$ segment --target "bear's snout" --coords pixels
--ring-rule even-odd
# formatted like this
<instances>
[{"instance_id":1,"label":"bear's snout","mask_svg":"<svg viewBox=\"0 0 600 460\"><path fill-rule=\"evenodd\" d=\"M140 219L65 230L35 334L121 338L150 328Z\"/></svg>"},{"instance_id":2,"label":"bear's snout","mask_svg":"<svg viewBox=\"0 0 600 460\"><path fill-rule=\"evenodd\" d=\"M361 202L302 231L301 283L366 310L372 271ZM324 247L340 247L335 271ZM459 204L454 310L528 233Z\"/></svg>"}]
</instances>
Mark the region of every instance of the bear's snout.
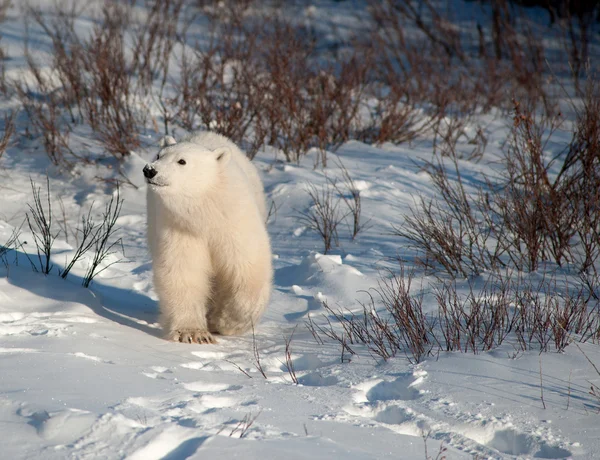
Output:
<instances>
[{"instance_id":1,"label":"bear's snout","mask_svg":"<svg viewBox=\"0 0 600 460\"><path fill-rule=\"evenodd\" d=\"M157 172L157 170L153 167L149 165L147 165L143 168L143 172L144 176L148 179L151 179L156 176Z\"/></svg>"}]
</instances>

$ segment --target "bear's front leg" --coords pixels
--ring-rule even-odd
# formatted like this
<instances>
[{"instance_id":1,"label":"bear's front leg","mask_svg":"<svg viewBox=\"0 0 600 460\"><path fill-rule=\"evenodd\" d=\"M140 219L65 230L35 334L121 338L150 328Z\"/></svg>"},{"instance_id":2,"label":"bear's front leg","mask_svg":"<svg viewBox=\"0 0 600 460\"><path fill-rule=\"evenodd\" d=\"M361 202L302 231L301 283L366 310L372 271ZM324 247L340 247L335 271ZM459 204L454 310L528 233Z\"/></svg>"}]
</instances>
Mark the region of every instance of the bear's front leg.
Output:
<instances>
[{"instance_id":1,"label":"bear's front leg","mask_svg":"<svg viewBox=\"0 0 600 460\"><path fill-rule=\"evenodd\" d=\"M194 290L187 287L176 288L165 298L160 299L161 319L161 323L166 334L167 339L184 343L216 343L216 341L208 329L206 317L206 301L209 295L203 296L198 292L198 286L194 286Z\"/></svg>"},{"instance_id":2,"label":"bear's front leg","mask_svg":"<svg viewBox=\"0 0 600 460\"><path fill-rule=\"evenodd\" d=\"M211 333L205 330L198 329L180 328L182 329L177 329L171 332L169 339L173 341L176 341L184 343L211 344L217 343Z\"/></svg>"},{"instance_id":3,"label":"bear's front leg","mask_svg":"<svg viewBox=\"0 0 600 460\"><path fill-rule=\"evenodd\" d=\"M191 295L189 288L174 289L170 298L160 299L161 319L161 323L166 334L167 339L184 343L196 343L200 344L207 343L216 343L216 341L208 329L206 317L206 297L198 295L198 285L192 291L197 295Z\"/></svg>"},{"instance_id":4,"label":"bear's front leg","mask_svg":"<svg viewBox=\"0 0 600 460\"><path fill-rule=\"evenodd\" d=\"M211 292L211 279L208 253L196 246L193 252L194 260L189 259L182 253L171 252L169 259L159 261L155 265L154 273L155 285L158 296L161 316L160 321L167 339L184 343L217 343L208 329L207 320L207 305Z\"/></svg>"}]
</instances>

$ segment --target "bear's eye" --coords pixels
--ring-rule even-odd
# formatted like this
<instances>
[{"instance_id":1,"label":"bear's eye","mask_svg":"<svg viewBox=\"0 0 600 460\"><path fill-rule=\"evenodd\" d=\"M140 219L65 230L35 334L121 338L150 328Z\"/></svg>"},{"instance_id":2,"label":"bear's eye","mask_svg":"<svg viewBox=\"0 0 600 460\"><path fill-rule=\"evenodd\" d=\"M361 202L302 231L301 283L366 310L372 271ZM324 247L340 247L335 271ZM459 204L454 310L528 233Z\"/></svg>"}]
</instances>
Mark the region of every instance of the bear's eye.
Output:
<instances>
[{"instance_id":1,"label":"bear's eye","mask_svg":"<svg viewBox=\"0 0 600 460\"><path fill-rule=\"evenodd\" d=\"M186 161L184 159L180 159L178 162L178 164L182 165L186 165Z\"/></svg>"},{"instance_id":2,"label":"bear's eye","mask_svg":"<svg viewBox=\"0 0 600 460\"><path fill-rule=\"evenodd\" d=\"M156 156L156 157L155 161L159 160L160 157L158 153Z\"/></svg>"}]
</instances>

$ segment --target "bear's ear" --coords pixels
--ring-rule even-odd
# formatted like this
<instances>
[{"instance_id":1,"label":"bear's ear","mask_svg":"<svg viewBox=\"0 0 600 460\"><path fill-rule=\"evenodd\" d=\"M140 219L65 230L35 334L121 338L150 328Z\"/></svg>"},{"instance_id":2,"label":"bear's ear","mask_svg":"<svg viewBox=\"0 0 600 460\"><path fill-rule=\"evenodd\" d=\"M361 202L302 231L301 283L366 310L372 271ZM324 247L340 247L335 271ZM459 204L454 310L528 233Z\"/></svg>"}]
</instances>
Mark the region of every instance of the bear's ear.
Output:
<instances>
[{"instance_id":1,"label":"bear's ear","mask_svg":"<svg viewBox=\"0 0 600 460\"><path fill-rule=\"evenodd\" d=\"M214 152L217 160L221 165L225 165L230 161L231 155L231 151L226 147L220 147L214 150Z\"/></svg>"},{"instance_id":2,"label":"bear's ear","mask_svg":"<svg viewBox=\"0 0 600 460\"><path fill-rule=\"evenodd\" d=\"M171 136L168 135L168 136L163 137L159 142L159 147L162 148L176 144L176 140Z\"/></svg>"}]
</instances>

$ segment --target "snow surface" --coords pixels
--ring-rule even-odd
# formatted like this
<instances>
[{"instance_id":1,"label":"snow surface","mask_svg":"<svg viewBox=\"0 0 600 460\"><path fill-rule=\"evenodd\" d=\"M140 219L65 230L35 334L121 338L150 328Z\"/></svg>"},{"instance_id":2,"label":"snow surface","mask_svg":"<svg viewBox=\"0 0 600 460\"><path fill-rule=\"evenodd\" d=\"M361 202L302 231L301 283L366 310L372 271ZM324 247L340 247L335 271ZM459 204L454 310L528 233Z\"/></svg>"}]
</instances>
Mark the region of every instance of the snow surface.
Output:
<instances>
[{"instance_id":1,"label":"snow surface","mask_svg":"<svg viewBox=\"0 0 600 460\"><path fill-rule=\"evenodd\" d=\"M516 355L510 345L483 354L442 353L415 366L401 356L383 363L363 352L342 364L339 343L317 343L304 325L308 317L324 322L322 303L358 310L367 290L375 286L384 269L395 268L395 255L410 260L414 253L389 233L419 196L431 196L431 182L415 160L431 158L431 141L426 140L412 145L375 147L356 142L345 143L337 153L360 188L367 229L352 242L345 227L341 231L341 246L331 255L322 255L322 243L297 217L311 205L305 185L326 183L323 171L313 169L315 152L298 165L280 163L272 150L263 151L254 159L277 211L268 224L274 253L275 285L271 303L254 336L220 338L216 345L189 345L163 341L157 319L158 307L151 280L151 264L145 242L145 191L140 168L156 153L152 145L130 156L125 169L138 188L126 187L118 234L124 240L125 262L108 267L87 290L79 285L87 265L76 266L67 279L33 272L23 251L34 254L31 237L24 226L22 251L7 253L8 266L0 266L0 457L10 459L41 458L165 459L236 458L285 459L412 459L435 458L443 445L447 459L476 458L600 458L600 417L597 401L588 394L590 383L600 384L600 379L581 352L570 345L563 354L528 352ZM110 188L94 179L94 172L83 171L76 177L65 177L51 167L38 146L23 141L8 150L0 164L0 242L4 242L23 221L27 203L31 201L30 179L42 186L48 173L58 221L62 215L55 204L62 200L68 225L75 226L82 212L93 204L97 215L109 198ZM485 158L478 163L461 162L461 172L468 185L477 186L480 172L494 173L491 168L507 135L510 121L496 115L483 120L489 140ZM7 42L13 73L24 63L18 58L20 34L16 25L8 23L3 44ZM54 264L61 266L74 248L73 234L61 234L55 245ZM299 384L293 384L285 363L286 340L293 335L290 351ZM580 347L594 362L600 364L598 345L585 344ZM424 275L412 281L416 289L428 283ZM255 346L266 378L256 369ZM432 297L425 295L426 309L435 309ZM339 169L332 165L326 174L339 175Z\"/></svg>"},{"instance_id":2,"label":"snow surface","mask_svg":"<svg viewBox=\"0 0 600 460\"><path fill-rule=\"evenodd\" d=\"M426 447L435 457L443 441L447 458L510 458L514 456L545 458L593 458L600 450L600 414L588 392L589 382L599 380L579 350L570 346L564 354L528 352L514 360L511 347L479 355L448 353L413 366L403 357L380 363L365 352L341 364L339 344L318 344L304 326L308 314L318 322L323 311L320 300L327 299L330 304L356 308L364 290L376 286L381 269L393 265L385 256L407 250L385 232L419 193L428 193L428 179L412 161L418 148L376 148L351 141L338 152L363 188L364 211L371 224L354 242L347 235L334 255L320 255L320 242L308 229L301 232L296 210L310 206L305 190L306 181L324 182L323 173L310 167L274 163L268 153L257 159L269 195L279 207L269 226L275 257L275 288L270 306L256 332L256 345L267 380L255 368L253 337L220 338L217 345L185 345L161 340L151 280L151 267L144 239L144 189L126 191L124 211L119 221L128 263L114 265L101 274L90 290L80 287L77 271L65 281L55 275L33 273L23 254L10 253L8 266L0 269L0 417L3 457L8 458L202 458L209 453L250 458L424 458ZM11 153L5 160L4 174L10 173L10 186L3 182L0 238L6 238L23 217L30 176L40 182L44 178L21 166ZM285 364L285 342L293 330L292 357L299 384L293 383ZM76 188L71 181L52 178L51 193L73 197ZM69 245L61 240L54 262L59 265ZM581 347L597 363L600 355L595 345ZM102 192L94 189L84 200L102 201ZM540 358L542 365L545 411L540 398ZM239 425L245 420L255 420L243 437Z\"/></svg>"}]
</instances>

